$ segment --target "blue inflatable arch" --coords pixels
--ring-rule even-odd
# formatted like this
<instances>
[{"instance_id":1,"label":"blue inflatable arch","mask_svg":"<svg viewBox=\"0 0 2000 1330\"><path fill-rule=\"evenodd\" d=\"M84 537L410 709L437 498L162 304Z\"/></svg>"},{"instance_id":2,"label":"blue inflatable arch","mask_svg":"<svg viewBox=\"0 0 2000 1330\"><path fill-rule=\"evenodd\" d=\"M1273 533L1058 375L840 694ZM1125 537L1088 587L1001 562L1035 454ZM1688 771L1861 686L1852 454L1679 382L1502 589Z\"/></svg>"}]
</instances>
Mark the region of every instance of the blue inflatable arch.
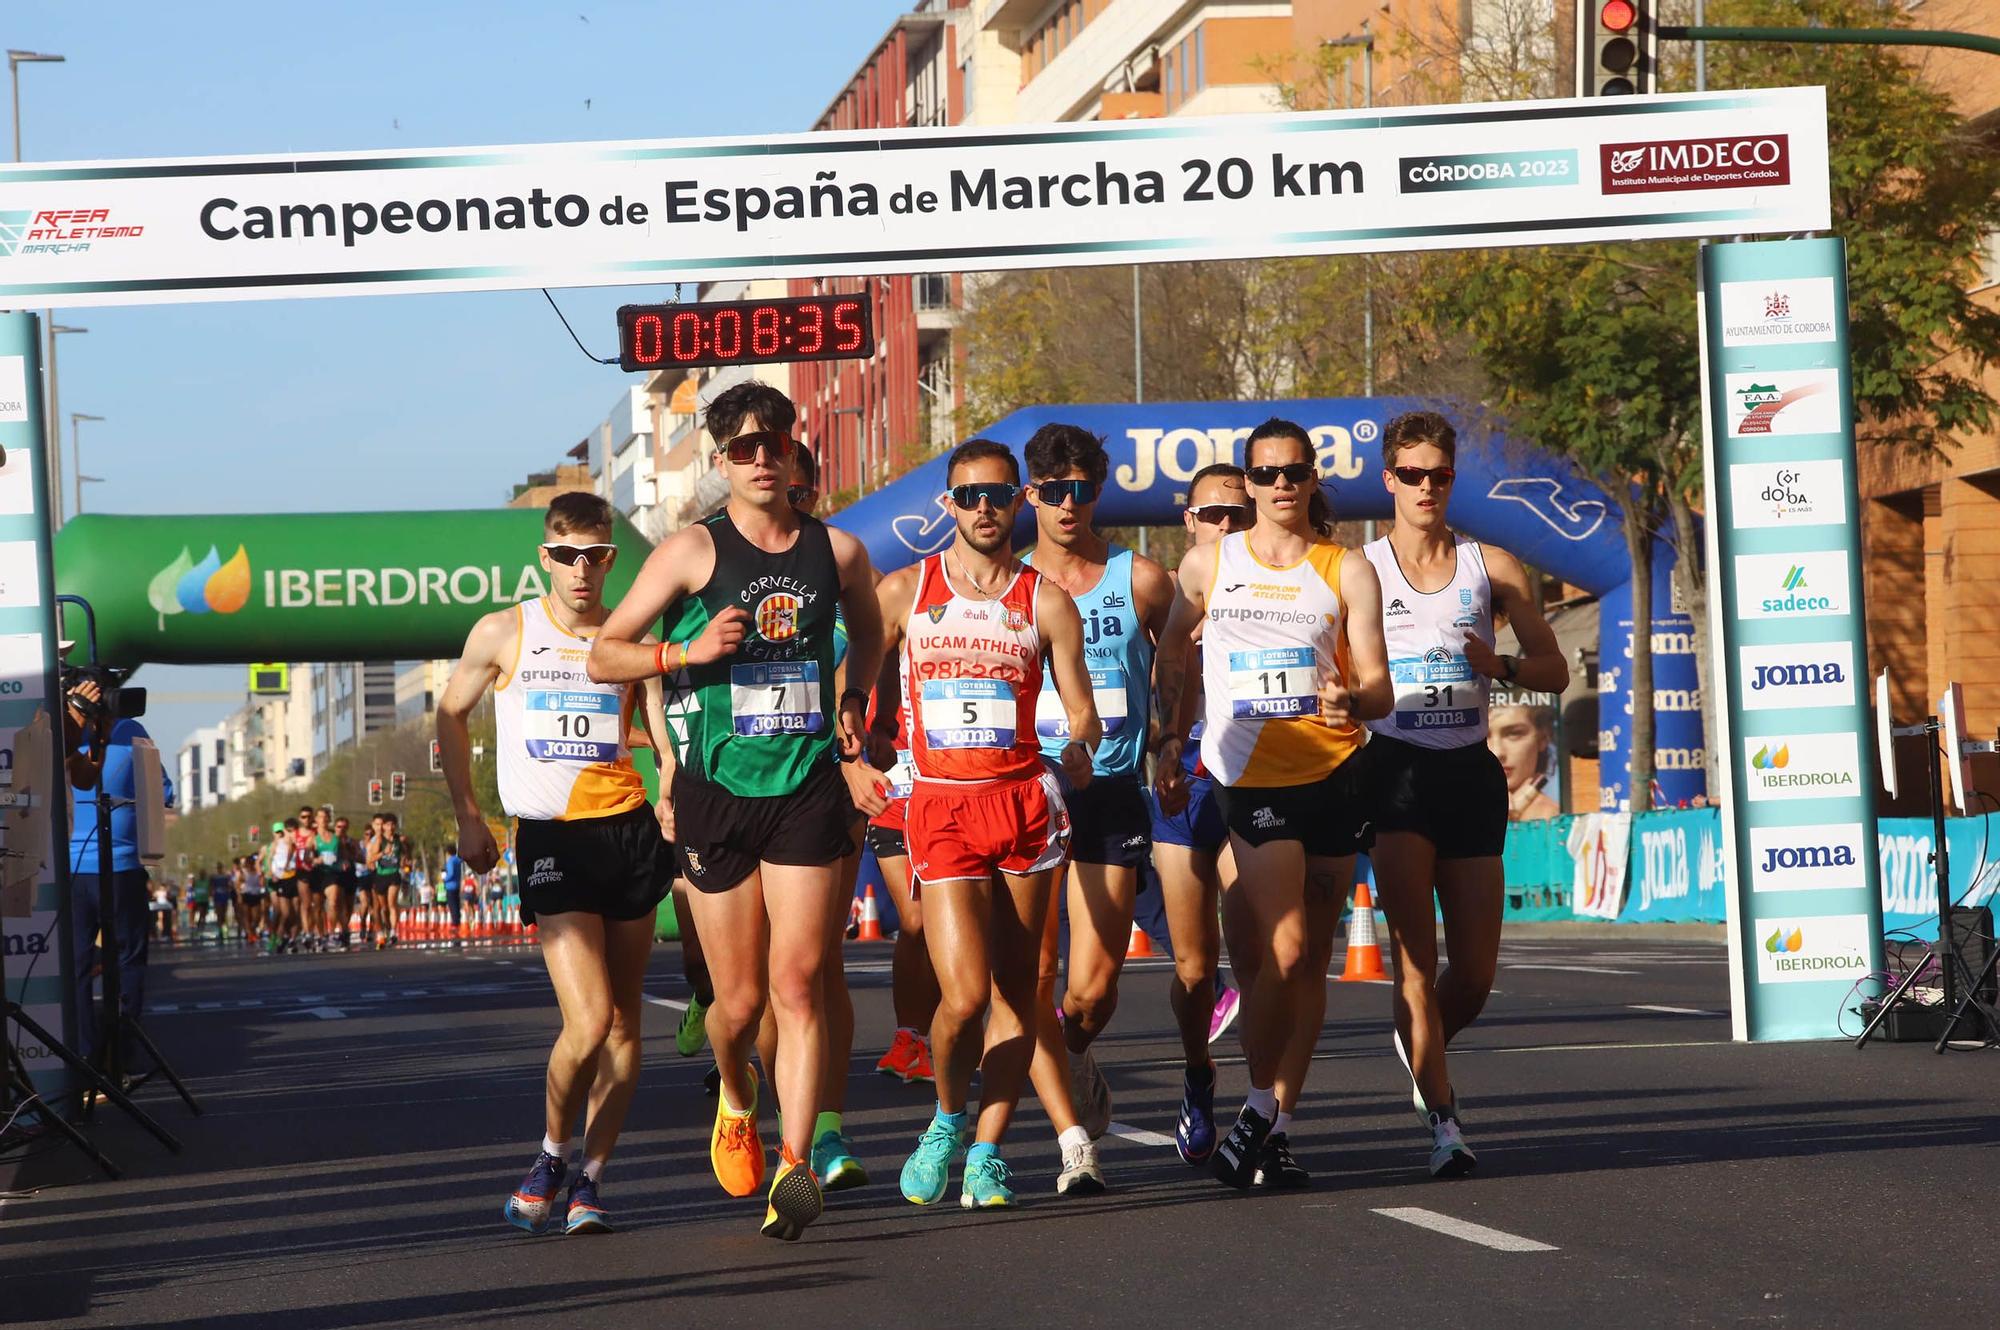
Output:
<instances>
[{"instance_id":1,"label":"blue inflatable arch","mask_svg":"<svg viewBox=\"0 0 2000 1330\"><path fill-rule=\"evenodd\" d=\"M1606 686L1600 699L1603 806L1616 808L1625 797L1629 672L1618 665L1630 657L1630 562L1615 502L1595 481L1558 456L1504 434L1484 412L1458 404L1396 397L1036 406L1015 412L980 433L1019 452L1037 427L1060 420L1104 436L1113 466L1096 515L1103 526L1178 524L1190 477L1219 460L1241 464L1248 432L1272 415L1304 426L1315 441L1321 478L1341 519L1390 518L1393 504L1381 481L1380 436L1384 423L1408 409L1439 409L1459 427L1458 478L1450 512L1456 529L1514 552L1524 561L1599 596L1606 606L1600 622L1600 651ZM935 458L839 512L832 522L862 539L879 569L894 570L945 547L954 530L945 501L945 458ZM1701 792L1700 712L1661 709L1657 745L1665 762L1659 778L1669 803ZM1656 686L1665 696L1686 697L1695 687L1692 655L1667 651L1656 656ZM1686 619L1655 614L1655 647L1685 645ZM1655 588L1663 591L1671 550L1655 557ZM1025 523L1017 539L1031 538L1031 524Z\"/></svg>"}]
</instances>

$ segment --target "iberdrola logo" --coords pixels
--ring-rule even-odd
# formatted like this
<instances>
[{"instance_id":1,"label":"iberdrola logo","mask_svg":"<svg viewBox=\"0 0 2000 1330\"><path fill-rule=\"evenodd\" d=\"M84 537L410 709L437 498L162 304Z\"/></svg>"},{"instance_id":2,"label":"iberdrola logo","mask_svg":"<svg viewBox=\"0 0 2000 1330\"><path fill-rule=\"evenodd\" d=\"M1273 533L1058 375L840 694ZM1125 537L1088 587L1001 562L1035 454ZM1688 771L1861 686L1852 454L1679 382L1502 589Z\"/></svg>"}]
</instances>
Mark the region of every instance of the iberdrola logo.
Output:
<instances>
[{"instance_id":1,"label":"iberdrola logo","mask_svg":"<svg viewBox=\"0 0 2000 1330\"><path fill-rule=\"evenodd\" d=\"M1764 944L1766 951L1776 954L1797 953L1802 949L1803 941L1802 929L1795 927L1788 936L1781 930L1775 930Z\"/></svg>"},{"instance_id":2,"label":"iberdrola logo","mask_svg":"<svg viewBox=\"0 0 2000 1330\"><path fill-rule=\"evenodd\" d=\"M148 591L149 604L158 612L161 632L167 616L180 614L235 613L247 603L251 588L251 569L245 548L242 544L226 563L220 559L218 548L213 545L199 564L193 561L188 547L150 580Z\"/></svg>"}]
</instances>

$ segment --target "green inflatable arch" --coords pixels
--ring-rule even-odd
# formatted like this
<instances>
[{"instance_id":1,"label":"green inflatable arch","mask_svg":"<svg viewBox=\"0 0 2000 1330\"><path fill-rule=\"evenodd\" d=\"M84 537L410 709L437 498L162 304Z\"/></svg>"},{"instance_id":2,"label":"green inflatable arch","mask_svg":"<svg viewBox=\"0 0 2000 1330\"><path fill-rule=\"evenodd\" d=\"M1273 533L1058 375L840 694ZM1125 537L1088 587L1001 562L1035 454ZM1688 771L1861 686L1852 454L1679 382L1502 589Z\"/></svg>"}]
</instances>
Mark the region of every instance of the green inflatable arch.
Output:
<instances>
[{"instance_id":1,"label":"green inflatable arch","mask_svg":"<svg viewBox=\"0 0 2000 1330\"><path fill-rule=\"evenodd\" d=\"M539 508L378 513L137 517L83 514L62 527L53 545L57 588L88 600L95 614L100 659L113 665L235 663L258 661L382 661L456 657L477 618L548 589L537 559L543 514ZM624 517L616 516L613 536L621 552L608 577L606 597L614 602L626 592L652 545ZM84 641L82 616L68 615L64 637Z\"/></svg>"}]
</instances>

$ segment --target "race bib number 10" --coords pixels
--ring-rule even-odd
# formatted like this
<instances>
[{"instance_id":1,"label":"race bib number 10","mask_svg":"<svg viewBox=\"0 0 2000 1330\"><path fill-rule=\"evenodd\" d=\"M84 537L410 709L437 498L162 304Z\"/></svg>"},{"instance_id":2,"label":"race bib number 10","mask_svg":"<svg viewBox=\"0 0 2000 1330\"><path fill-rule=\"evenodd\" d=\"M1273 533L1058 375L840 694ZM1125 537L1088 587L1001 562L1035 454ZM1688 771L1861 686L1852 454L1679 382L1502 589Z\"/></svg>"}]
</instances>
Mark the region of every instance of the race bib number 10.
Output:
<instances>
[{"instance_id":1,"label":"race bib number 10","mask_svg":"<svg viewBox=\"0 0 2000 1330\"><path fill-rule=\"evenodd\" d=\"M1292 718L1317 712L1317 680L1316 653L1310 646L1229 652L1228 686L1233 718Z\"/></svg>"},{"instance_id":2,"label":"race bib number 10","mask_svg":"<svg viewBox=\"0 0 2000 1330\"><path fill-rule=\"evenodd\" d=\"M819 664L814 661L734 665L730 670L731 699L734 733L746 737L816 734L823 726Z\"/></svg>"},{"instance_id":3,"label":"race bib number 10","mask_svg":"<svg viewBox=\"0 0 2000 1330\"><path fill-rule=\"evenodd\" d=\"M927 746L934 749L1010 749L1016 741L1016 706L1012 686L1004 681L987 679L925 680L919 710Z\"/></svg>"},{"instance_id":4,"label":"race bib number 10","mask_svg":"<svg viewBox=\"0 0 2000 1330\"><path fill-rule=\"evenodd\" d=\"M537 760L599 762L616 760L620 747L621 699L617 693L590 691L528 690L523 697L523 736L529 756Z\"/></svg>"}]
</instances>

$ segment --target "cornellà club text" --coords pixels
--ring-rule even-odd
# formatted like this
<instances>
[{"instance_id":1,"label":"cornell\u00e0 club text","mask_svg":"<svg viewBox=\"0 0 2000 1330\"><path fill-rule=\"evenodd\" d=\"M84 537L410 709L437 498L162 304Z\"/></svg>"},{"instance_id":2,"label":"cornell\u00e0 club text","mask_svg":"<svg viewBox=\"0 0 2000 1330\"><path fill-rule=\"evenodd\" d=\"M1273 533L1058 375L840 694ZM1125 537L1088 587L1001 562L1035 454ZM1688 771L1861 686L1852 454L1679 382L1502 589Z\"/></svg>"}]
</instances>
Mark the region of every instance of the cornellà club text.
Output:
<instances>
[{"instance_id":1,"label":"cornell\u00e0 club text","mask_svg":"<svg viewBox=\"0 0 2000 1330\"><path fill-rule=\"evenodd\" d=\"M1153 170L1121 171L1100 160L1091 170L1058 174L1002 175L993 168L975 172L951 170L944 194L907 184L890 193L886 211L895 215L1163 204L1244 200L1262 188L1270 198L1301 198L1364 193L1363 167L1356 161L1293 161L1272 152L1265 183L1246 157L1183 161L1172 191L1164 174ZM203 234L216 241L338 238L346 248L368 235L578 228L591 224L646 226L653 215L651 205L617 196L598 205L578 194L551 195L538 187L524 196L272 205L219 197L204 202L198 217ZM733 222L739 232L757 222L880 216L884 209L880 189L870 181L841 182L828 170L803 186L704 188L695 179L664 182L665 220L670 224Z\"/></svg>"}]
</instances>

